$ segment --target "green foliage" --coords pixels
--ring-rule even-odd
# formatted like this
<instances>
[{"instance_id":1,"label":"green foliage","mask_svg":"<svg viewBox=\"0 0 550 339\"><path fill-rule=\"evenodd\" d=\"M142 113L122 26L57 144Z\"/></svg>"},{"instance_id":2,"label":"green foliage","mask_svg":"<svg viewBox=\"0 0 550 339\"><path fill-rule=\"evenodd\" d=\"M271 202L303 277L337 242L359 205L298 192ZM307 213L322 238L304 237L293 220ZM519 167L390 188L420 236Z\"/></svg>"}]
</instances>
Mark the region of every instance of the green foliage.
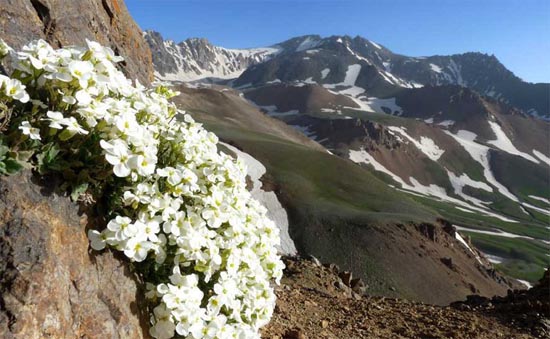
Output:
<instances>
[{"instance_id":1,"label":"green foliage","mask_svg":"<svg viewBox=\"0 0 550 339\"><path fill-rule=\"evenodd\" d=\"M18 161L15 154L10 151L9 147L0 143L0 175L10 175L14 174L23 169L23 165Z\"/></svg>"}]
</instances>

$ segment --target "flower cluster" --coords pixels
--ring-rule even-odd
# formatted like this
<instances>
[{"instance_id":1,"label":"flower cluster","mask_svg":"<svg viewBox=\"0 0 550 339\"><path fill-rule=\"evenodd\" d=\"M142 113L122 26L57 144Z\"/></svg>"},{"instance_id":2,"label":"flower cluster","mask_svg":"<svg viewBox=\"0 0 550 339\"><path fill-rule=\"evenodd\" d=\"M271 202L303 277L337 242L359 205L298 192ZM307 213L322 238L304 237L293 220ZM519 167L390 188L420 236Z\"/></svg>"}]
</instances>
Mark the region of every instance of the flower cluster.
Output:
<instances>
[{"instance_id":1,"label":"flower cluster","mask_svg":"<svg viewBox=\"0 0 550 339\"><path fill-rule=\"evenodd\" d=\"M9 54L13 71L10 77L0 76L0 102L18 106L11 118L12 129L22 137L11 144L35 152L35 157L52 169L63 171L61 164L72 169L75 180L85 178L113 195L109 209L110 220L103 231L90 230L88 234L93 250L101 250L108 247L121 251L139 267L147 268L147 296L151 302L151 335L156 338L170 338L176 335L189 338L259 338L258 329L269 321L273 311L275 298L271 285L272 278L278 283L282 275L283 264L275 249L279 241L278 229L266 215L266 209L251 197L245 185L246 169L242 163L217 150L217 137L204 129L187 114L178 111L168 99L177 94L162 85L149 90L137 83L133 85L115 65L123 59L110 49L88 40L86 48L54 49L42 40L31 43L16 52L0 41L0 57Z\"/></svg>"}]
</instances>

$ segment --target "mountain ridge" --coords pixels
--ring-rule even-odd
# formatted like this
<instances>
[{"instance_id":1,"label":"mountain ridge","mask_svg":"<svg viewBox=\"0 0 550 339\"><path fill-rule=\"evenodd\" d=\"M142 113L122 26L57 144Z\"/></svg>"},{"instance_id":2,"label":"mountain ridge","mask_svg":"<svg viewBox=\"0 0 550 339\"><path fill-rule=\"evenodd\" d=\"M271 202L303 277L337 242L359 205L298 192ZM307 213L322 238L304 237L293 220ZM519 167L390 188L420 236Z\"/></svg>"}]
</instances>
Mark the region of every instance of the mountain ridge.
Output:
<instances>
[{"instance_id":1,"label":"mountain ridge","mask_svg":"<svg viewBox=\"0 0 550 339\"><path fill-rule=\"evenodd\" d=\"M254 86L279 81L286 82L298 79L306 83L316 82L323 85L338 84L345 80L345 67L355 64L362 65L357 78L357 86L376 96L390 96L403 88L416 88L428 85L458 85L473 89L480 93L520 108L531 115L545 119L550 119L550 103L546 99L550 90L550 83L535 83L525 82L502 64L495 55L479 52L467 52L448 55L436 55L421 57L411 57L393 52L384 46L360 36L335 35L327 37L312 34L294 37L267 47L243 49L231 49L215 46L203 38L191 38L178 43L164 41L180 48L171 47L172 61L168 60L170 51L164 51L160 44L162 37L159 32L147 31L144 35L151 47L158 78L162 80L197 81L220 80L231 83L239 87ZM211 50L214 54L198 67L177 67L175 59L188 60L187 56L200 54L201 50ZM290 74L290 78L281 77L281 72ZM326 72L326 65L334 65ZM191 44L190 41L198 41L200 44Z\"/></svg>"}]
</instances>

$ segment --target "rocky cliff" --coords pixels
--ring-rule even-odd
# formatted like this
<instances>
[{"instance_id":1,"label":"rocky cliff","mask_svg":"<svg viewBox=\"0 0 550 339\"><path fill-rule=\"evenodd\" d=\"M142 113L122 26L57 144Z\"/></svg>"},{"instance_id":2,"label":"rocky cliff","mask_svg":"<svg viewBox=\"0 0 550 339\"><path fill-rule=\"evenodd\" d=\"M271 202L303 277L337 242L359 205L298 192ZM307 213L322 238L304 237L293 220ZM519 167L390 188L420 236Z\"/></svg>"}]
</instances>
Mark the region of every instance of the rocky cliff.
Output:
<instances>
[{"instance_id":1,"label":"rocky cliff","mask_svg":"<svg viewBox=\"0 0 550 339\"><path fill-rule=\"evenodd\" d=\"M141 305L143 292L137 279L128 268L128 262L110 251L90 252L86 235L87 227L96 227L71 199L52 192L55 184L39 182L28 172L9 177L0 177L0 338L144 338L144 333L148 333L147 309Z\"/></svg>"},{"instance_id":2,"label":"rocky cliff","mask_svg":"<svg viewBox=\"0 0 550 339\"><path fill-rule=\"evenodd\" d=\"M123 70L132 79L138 78L141 83L148 83L152 80L153 72L151 53L147 44L143 38L141 31L128 12L123 0L97 0L75 1L49 0L3 0L0 15L0 37L13 47L17 49L31 40L41 38L46 40L54 47L85 44L85 39L92 39L106 46L110 46L116 54L124 56Z\"/></svg>"}]
</instances>

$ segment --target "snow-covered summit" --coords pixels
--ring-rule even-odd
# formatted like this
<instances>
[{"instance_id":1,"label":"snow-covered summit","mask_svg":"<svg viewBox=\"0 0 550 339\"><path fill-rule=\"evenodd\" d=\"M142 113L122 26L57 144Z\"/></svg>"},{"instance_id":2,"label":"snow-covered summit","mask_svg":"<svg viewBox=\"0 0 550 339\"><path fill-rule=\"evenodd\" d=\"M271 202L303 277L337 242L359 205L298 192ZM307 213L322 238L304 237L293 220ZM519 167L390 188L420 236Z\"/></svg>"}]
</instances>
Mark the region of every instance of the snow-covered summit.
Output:
<instances>
[{"instance_id":1,"label":"snow-covered summit","mask_svg":"<svg viewBox=\"0 0 550 339\"><path fill-rule=\"evenodd\" d=\"M356 94L369 92L369 96L387 96L400 90L431 86L456 85L469 88L479 93L523 110L531 115L541 118L550 118L550 110L547 93L550 89L550 84L532 84L523 81L506 68L495 56L481 53L467 53L444 56L411 57L394 53L383 45L361 37L339 36L322 37L318 35L308 35L295 37L269 47L246 49L230 49L212 45L207 39L193 38L178 43L163 39L159 33L148 31L143 35L151 48L157 79L188 82L227 79L234 79L233 85L240 88L262 86L275 83L330 86L344 83L349 66L359 70L354 84L349 90Z\"/></svg>"},{"instance_id":2,"label":"snow-covered summit","mask_svg":"<svg viewBox=\"0 0 550 339\"><path fill-rule=\"evenodd\" d=\"M156 77L161 80L184 81L194 81L207 78L226 79L236 78L249 66L263 61L279 52L280 48L274 47L243 49L230 49L212 45L206 38L191 38L179 43L169 40L164 40L159 32L145 31L144 36L152 51Z\"/></svg>"}]
</instances>

